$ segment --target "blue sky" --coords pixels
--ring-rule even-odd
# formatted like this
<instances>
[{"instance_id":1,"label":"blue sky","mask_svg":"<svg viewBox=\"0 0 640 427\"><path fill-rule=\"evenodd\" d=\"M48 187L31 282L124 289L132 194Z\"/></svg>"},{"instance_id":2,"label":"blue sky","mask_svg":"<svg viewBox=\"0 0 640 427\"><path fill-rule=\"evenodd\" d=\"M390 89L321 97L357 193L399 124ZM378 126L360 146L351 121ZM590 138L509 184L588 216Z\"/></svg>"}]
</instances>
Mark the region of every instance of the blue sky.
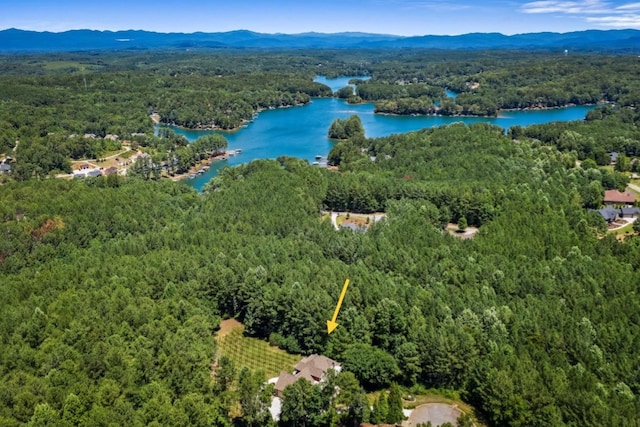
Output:
<instances>
[{"instance_id":1,"label":"blue sky","mask_svg":"<svg viewBox=\"0 0 640 427\"><path fill-rule=\"evenodd\" d=\"M114 0L106 1L82 0L0 0L0 29L13 28L57 32L72 29L120 30L137 29L165 32L216 32L243 29L268 33L297 33L313 31L328 33L355 31L402 35L448 34L452 35L473 32L499 32L506 34L547 31L564 32L587 29L605 29L640 28L640 1L573 0L569 1L460 0L456 1L430 0L254 0Z\"/></svg>"}]
</instances>

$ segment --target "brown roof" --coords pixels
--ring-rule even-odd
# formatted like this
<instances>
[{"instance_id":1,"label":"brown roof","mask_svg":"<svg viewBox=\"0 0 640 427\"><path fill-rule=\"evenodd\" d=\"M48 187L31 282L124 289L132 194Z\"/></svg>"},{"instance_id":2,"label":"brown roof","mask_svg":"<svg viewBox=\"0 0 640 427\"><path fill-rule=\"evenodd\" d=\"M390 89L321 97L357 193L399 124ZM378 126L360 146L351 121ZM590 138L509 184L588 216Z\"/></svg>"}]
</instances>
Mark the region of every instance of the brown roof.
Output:
<instances>
[{"instance_id":1,"label":"brown roof","mask_svg":"<svg viewBox=\"0 0 640 427\"><path fill-rule=\"evenodd\" d=\"M105 176L106 175L117 174L118 170L118 168L113 166L108 168L103 172Z\"/></svg>"},{"instance_id":2,"label":"brown roof","mask_svg":"<svg viewBox=\"0 0 640 427\"><path fill-rule=\"evenodd\" d=\"M289 373L282 371L279 376L274 388L278 392L282 392L287 386L292 384L297 381L301 377L297 377Z\"/></svg>"},{"instance_id":3,"label":"brown roof","mask_svg":"<svg viewBox=\"0 0 640 427\"><path fill-rule=\"evenodd\" d=\"M624 203L633 204L636 200L636 195L628 191L622 193L616 190L606 190L604 196L604 203Z\"/></svg>"},{"instance_id":4,"label":"brown roof","mask_svg":"<svg viewBox=\"0 0 640 427\"><path fill-rule=\"evenodd\" d=\"M275 385L275 391L279 393L283 391L287 386L292 384L298 380L304 378L313 383L322 379L328 370L341 366L337 362L324 356L314 354L307 357L300 361L295 367L294 374L292 374L282 371Z\"/></svg>"},{"instance_id":5,"label":"brown roof","mask_svg":"<svg viewBox=\"0 0 640 427\"><path fill-rule=\"evenodd\" d=\"M295 370L302 371L306 368L316 368L324 372L325 372L329 369L339 365L337 362L325 356L321 355L314 354L305 358L298 363L295 367Z\"/></svg>"},{"instance_id":6,"label":"brown roof","mask_svg":"<svg viewBox=\"0 0 640 427\"><path fill-rule=\"evenodd\" d=\"M306 378L311 377L315 380L318 381L325 375L328 370L340 366L337 362L325 356L313 354L300 361L295 367L296 375L304 376Z\"/></svg>"}]
</instances>

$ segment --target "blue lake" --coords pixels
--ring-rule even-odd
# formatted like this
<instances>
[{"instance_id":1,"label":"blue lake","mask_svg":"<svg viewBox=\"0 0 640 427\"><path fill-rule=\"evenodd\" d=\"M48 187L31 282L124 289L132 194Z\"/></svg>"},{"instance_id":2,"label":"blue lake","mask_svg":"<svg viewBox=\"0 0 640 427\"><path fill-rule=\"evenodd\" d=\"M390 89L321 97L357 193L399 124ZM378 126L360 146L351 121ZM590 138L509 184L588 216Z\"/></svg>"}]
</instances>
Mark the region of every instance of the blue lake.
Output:
<instances>
[{"instance_id":1,"label":"blue lake","mask_svg":"<svg viewBox=\"0 0 640 427\"><path fill-rule=\"evenodd\" d=\"M199 190L225 166L232 166L258 159L273 159L283 155L305 159L312 163L317 155L326 157L334 143L326 136L330 125L337 118L345 119L355 114L360 117L367 137L380 137L458 122L471 123L483 122L495 124L506 129L515 125L525 126L556 121L582 120L593 106L579 106L537 111L521 111L503 112L496 118L420 116L415 117L375 115L373 103L350 105L339 99L314 98L311 103L305 106L265 111L259 113L256 119L238 131L230 132L221 132L228 139L228 150L242 149L242 153L224 160L213 162L209 171L203 175L187 181L190 185ZM352 76L335 79L327 79L320 77L316 81L326 84L335 91L347 85ZM193 141L199 137L216 131L199 131L171 128L178 134L184 135L188 140Z\"/></svg>"}]
</instances>

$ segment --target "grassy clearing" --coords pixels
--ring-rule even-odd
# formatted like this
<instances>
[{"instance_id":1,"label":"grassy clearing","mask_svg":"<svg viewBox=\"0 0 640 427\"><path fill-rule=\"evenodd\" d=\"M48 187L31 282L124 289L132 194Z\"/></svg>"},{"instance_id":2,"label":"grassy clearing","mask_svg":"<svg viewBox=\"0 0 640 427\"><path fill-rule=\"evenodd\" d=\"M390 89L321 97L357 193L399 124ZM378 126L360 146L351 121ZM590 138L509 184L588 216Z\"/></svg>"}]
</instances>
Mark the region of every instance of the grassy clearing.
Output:
<instances>
[{"instance_id":1,"label":"grassy clearing","mask_svg":"<svg viewBox=\"0 0 640 427\"><path fill-rule=\"evenodd\" d=\"M132 150L128 150L130 151L125 151L120 153L119 157L121 158L119 159L127 159L134 155L136 152Z\"/></svg>"},{"instance_id":2,"label":"grassy clearing","mask_svg":"<svg viewBox=\"0 0 640 427\"><path fill-rule=\"evenodd\" d=\"M634 231L633 230L633 223L631 223L621 228L609 232L610 234L614 234L618 240L623 240L627 237L635 236L636 232Z\"/></svg>"},{"instance_id":3,"label":"grassy clearing","mask_svg":"<svg viewBox=\"0 0 640 427\"><path fill-rule=\"evenodd\" d=\"M628 225L622 228L615 231L616 234L632 234L633 232L633 224L628 224Z\"/></svg>"},{"instance_id":4,"label":"grassy clearing","mask_svg":"<svg viewBox=\"0 0 640 427\"><path fill-rule=\"evenodd\" d=\"M425 389L423 388L421 394L412 395L407 389L403 390L403 407L406 409L413 409L418 406L430 403L437 403L454 404L465 412L473 412L473 408L461 400L458 392L449 390ZM371 406L383 391L377 391L366 395Z\"/></svg>"},{"instance_id":5,"label":"grassy clearing","mask_svg":"<svg viewBox=\"0 0 640 427\"><path fill-rule=\"evenodd\" d=\"M233 362L238 370L247 367L253 370L261 370L265 372L268 378L277 377L281 371L291 372L293 368L303 357L290 354L276 347L272 347L266 342L255 338L247 337L243 335L244 328L241 324L236 322L232 328L221 328L226 332L215 337L218 345L218 356L225 355L229 357Z\"/></svg>"},{"instance_id":6,"label":"grassy clearing","mask_svg":"<svg viewBox=\"0 0 640 427\"><path fill-rule=\"evenodd\" d=\"M126 149L121 148L119 149L107 151L100 153L100 158L104 158L118 155L126 152Z\"/></svg>"},{"instance_id":7,"label":"grassy clearing","mask_svg":"<svg viewBox=\"0 0 640 427\"><path fill-rule=\"evenodd\" d=\"M342 214L337 216L336 223L340 226L343 222L352 223L362 227L366 227L370 224L367 221L368 217L367 215L357 214L349 214L348 219L346 214Z\"/></svg>"}]
</instances>

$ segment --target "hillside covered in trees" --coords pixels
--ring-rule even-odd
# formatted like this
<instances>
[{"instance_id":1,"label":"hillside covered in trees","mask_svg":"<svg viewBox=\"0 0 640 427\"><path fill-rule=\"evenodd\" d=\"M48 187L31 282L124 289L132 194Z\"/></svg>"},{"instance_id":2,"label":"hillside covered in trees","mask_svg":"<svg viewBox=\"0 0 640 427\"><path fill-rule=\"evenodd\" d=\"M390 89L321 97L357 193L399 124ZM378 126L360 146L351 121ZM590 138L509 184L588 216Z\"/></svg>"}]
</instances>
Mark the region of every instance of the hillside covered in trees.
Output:
<instances>
[{"instance_id":1,"label":"hillside covered in trees","mask_svg":"<svg viewBox=\"0 0 640 427\"><path fill-rule=\"evenodd\" d=\"M0 415L7 426L42 416L88 425L115 420L120 424L182 424L193 416L221 426L227 424L229 404L213 391L208 368L215 352L212 335L221 316L237 316L252 335L265 338L277 333L283 346L291 352L320 352L340 360L370 391L396 382L457 389L483 412L491 425L634 425L638 415L639 365L638 239L598 238L580 192L595 178L589 171L569 164L565 155L552 147L524 139L516 144L496 127L455 125L406 135L348 142L377 152L375 163L365 153L342 160L340 173L314 168L299 160L259 161L222 172L201 196L181 183L98 179L84 182L55 180L14 183L0 187L2 231L0 275L2 298L0 369L3 386ZM320 207L335 209L377 202L389 217L366 233L339 232L318 217ZM463 215L482 229L474 241L461 241L442 232L442 223ZM328 337L325 326L345 277L352 279L338 329Z\"/></svg>"},{"instance_id":2,"label":"hillside covered in trees","mask_svg":"<svg viewBox=\"0 0 640 427\"><path fill-rule=\"evenodd\" d=\"M144 53L130 52L0 56L0 155L13 151L18 180L70 172L70 159L99 158L120 148L119 141L132 140L143 146L154 146L152 115L162 124L194 129L234 130L251 120L262 110L303 105L318 97L338 96L352 102L373 102L377 113L404 115L494 116L507 109L534 109L602 103L633 107L640 101L640 94L635 79L636 57L587 54L558 55L551 53L525 53L509 51L445 52L434 50L377 50L223 51L213 50L209 53L172 52ZM355 79L356 93L350 87L333 94L330 88L312 80L316 76L367 76L371 79ZM345 136L344 129L334 129L336 139ZM445 88L457 92L456 98L446 96Z\"/></svg>"}]
</instances>

